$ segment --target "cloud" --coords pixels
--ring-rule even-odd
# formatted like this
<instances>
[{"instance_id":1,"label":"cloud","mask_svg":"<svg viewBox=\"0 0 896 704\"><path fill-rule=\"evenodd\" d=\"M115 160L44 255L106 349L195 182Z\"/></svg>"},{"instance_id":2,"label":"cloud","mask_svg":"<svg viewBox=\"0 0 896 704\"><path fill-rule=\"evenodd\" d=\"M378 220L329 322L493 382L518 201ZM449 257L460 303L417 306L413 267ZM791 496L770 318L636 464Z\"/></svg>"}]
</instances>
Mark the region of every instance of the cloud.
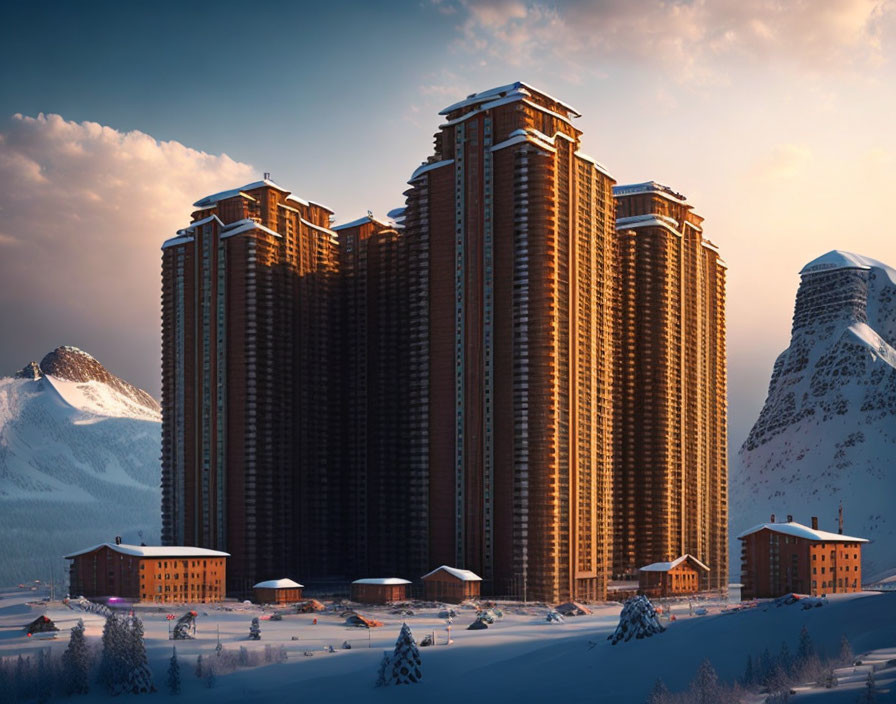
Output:
<instances>
[{"instance_id":1,"label":"cloud","mask_svg":"<svg viewBox=\"0 0 896 704\"><path fill-rule=\"evenodd\" d=\"M106 364L117 355L132 354L143 363L121 363L121 374L136 368L148 370L140 382L157 387L159 310L161 243L188 222L192 202L206 194L252 180L255 170L224 155L206 154L174 141L159 141L139 131L124 132L92 122L71 122L58 115L23 116L16 114L0 130L0 281L0 313L4 322L0 359L20 365L50 350L25 348L19 332L43 330L39 338L84 346ZM98 349L99 340L120 340L119 349Z\"/></svg>"},{"instance_id":2,"label":"cloud","mask_svg":"<svg viewBox=\"0 0 896 704\"><path fill-rule=\"evenodd\" d=\"M803 144L782 144L774 147L766 156L762 158L754 165L751 175L760 180L772 180L791 179L801 174L804 168L809 162L812 156L812 150Z\"/></svg>"},{"instance_id":3,"label":"cloud","mask_svg":"<svg viewBox=\"0 0 896 704\"><path fill-rule=\"evenodd\" d=\"M623 0L569 0L560 4L521 0L454 0L458 15L463 18L459 26L460 48L515 66L525 66L553 58L574 71L603 62L638 62L658 69L681 82L717 82L725 79L725 64L767 65L769 59L792 63L804 70L820 73L864 68L878 65L891 47L896 15L896 0L681 0L642 2Z\"/></svg>"}]
</instances>

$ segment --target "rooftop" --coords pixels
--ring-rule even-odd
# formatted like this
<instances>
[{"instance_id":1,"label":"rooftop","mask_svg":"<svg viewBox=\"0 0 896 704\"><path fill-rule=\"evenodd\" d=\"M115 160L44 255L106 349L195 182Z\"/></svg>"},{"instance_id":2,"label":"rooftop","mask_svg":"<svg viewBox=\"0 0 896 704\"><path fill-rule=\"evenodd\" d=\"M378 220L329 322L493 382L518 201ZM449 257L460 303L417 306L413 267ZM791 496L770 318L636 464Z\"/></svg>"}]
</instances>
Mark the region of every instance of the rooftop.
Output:
<instances>
[{"instance_id":1,"label":"rooftop","mask_svg":"<svg viewBox=\"0 0 896 704\"><path fill-rule=\"evenodd\" d=\"M444 571L462 581L482 581L482 578L471 571L463 569L443 565L422 576L424 579L440 571Z\"/></svg>"},{"instance_id":2,"label":"rooftop","mask_svg":"<svg viewBox=\"0 0 896 704\"><path fill-rule=\"evenodd\" d=\"M857 269L861 270L880 269L884 271L895 284L896 282L896 270L877 260L865 256L842 250L833 250L807 263L799 272L801 276L845 269Z\"/></svg>"},{"instance_id":3,"label":"rooftop","mask_svg":"<svg viewBox=\"0 0 896 704\"><path fill-rule=\"evenodd\" d=\"M516 82L469 95L464 99L446 107L439 112L440 115L445 115L468 106L473 106L485 102L490 102L507 97L517 97L521 99L536 94L556 103L575 117L581 117L580 113L569 105L538 89L524 82L516 81Z\"/></svg>"},{"instance_id":4,"label":"rooftop","mask_svg":"<svg viewBox=\"0 0 896 704\"><path fill-rule=\"evenodd\" d=\"M684 203L687 197L675 191L668 186L651 180L651 181L633 184L620 185L613 188L613 193L615 197L622 197L649 193L653 193L677 202Z\"/></svg>"},{"instance_id":5,"label":"rooftop","mask_svg":"<svg viewBox=\"0 0 896 704\"><path fill-rule=\"evenodd\" d=\"M401 585L412 584L409 580L391 577L393 578L364 578L353 581L353 584L384 585Z\"/></svg>"},{"instance_id":6,"label":"rooftop","mask_svg":"<svg viewBox=\"0 0 896 704\"><path fill-rule=\"evenodd\" d=\"M230 557L229 553L204 548L185 546L141 546L125 544L103 543L65 556L65 559L71 559L77 556L88 554L104 547L124 555L155 558L168 557L182 558L193 557Z\"/></svg>"},{"instance_id":7,"label":"rooftop","mask_svg":"<svg viewBox=\"0 0 896 704\"><path fill-rule=\"evenodd\" d=\"M752 534L767 529L776 533L818 542L851 542L868 543L867 539L819 530L791 521L783 523L762 523L739 534L737 539L743 539Z\"/></svg>"},{"instance_id":8,"label":"rooftop","mask_svg":"<svg viewBox=\"0 0 896 704\"><path fill-rule=\"evenodd\" d=\"M253 586L253 589L273 589L296 588L302 588L305 586L287 578L282 578L280 579L263 581L258 583Z\"/></svg>"},{"instance_id":9,"label":"rooftop","mask_svg":"<svg viewBox=\"0 0 896 704\"><path fill-rule=\"evenodd\" d=\"M194 207L202 209L211 207L220 201L240 195L240 193L253 190L267 186L275 189L287 194L291 192L268 179L265 179L247 184L239 188L226 190L213 194L207 196L195 202Z\"/></svg>"},{"instance_id":10,"label":"rooftop","mask_svg":"<svg viewBox=\"0 0 896 704\"><path fill-rule=\"evenodd\" d=\"M685 561L690 560L698 567L708 572L710 568L702 562L690 554L686 554L674 560L667 562L659 562L650 564L640 568L640 571L655 572L667 572L676 567Z\"/></svg>"}]
</instances>

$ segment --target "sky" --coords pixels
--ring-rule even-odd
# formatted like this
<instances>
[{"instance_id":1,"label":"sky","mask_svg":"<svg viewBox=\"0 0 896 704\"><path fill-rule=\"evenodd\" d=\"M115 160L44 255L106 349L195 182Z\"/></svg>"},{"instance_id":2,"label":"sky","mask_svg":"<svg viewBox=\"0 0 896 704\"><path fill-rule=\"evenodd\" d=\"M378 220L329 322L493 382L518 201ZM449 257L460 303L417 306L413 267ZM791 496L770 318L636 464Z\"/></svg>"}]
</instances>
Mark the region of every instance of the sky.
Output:
<instances>
[{"instance_id":1,"label":"sky","mask_svg":"<svg viewBox=\"0 0 896 704\"><path fill-rule=\"evenodd\" d=\"M440 109L471 93L522 79L578 108L583 150L603 163L620 184L655 179L687 195L728 264L729 405L731 449L739 448L762 406L774 358L787 346L799 270L810 260L834 248L852 250L896 266L896 242L889 225L896 158L896 0L709 0L528 2L524 0L441 0L251 4L223 1L186 3L56 2L8 4L0 32L0 372L7 375L63 343L84 348L117 374L159 396L160 244L189 222L190 204L206 194L252 181L265 172L298 195L332 206L339 222L401 206L408 176L431 152Z\"/></svg>"}]
</instances>

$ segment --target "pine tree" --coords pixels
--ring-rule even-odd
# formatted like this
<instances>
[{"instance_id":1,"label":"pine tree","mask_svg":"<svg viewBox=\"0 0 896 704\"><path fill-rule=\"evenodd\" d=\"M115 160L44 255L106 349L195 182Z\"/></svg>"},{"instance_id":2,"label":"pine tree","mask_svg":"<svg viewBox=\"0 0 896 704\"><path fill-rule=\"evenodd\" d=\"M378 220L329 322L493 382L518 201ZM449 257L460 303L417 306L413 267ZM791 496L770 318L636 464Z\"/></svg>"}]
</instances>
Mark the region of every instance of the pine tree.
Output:
<instances>
[{"instance_id":1,"label":"pine tree","mask_svg":"<svg viewBox=\"0 0 896 704\"><path fill-rule=\"evenodd\" d=\"M78 624L71 629L70 641L62 657L63 675L63 685L65 693L70 696L74 694L85 694L89 692L90 653L87 645L83 620L79 619Z\"/></svg>"},{"instance_id":2,"label":"pine tree","mask_svg":"<svg viewBox=\"0 0 896 704\"><path fill-rule=\"evenodd\" d=\"M217 680L214 663L210 663L205 669L204 676L204 680L206 687L210 689L215 687Z\"/></svg>"},{"instance_id":3,"label":"pine tree","mask_svg":"<svg viewBox=\"0 0 896 704\"><path fill-rule=\"evenodd\" d=\"M797 654L797 659L801 664L806 662L812 658L815 654L815 649L807 628L804 624L801 630L799 638L799 642Z\"/></svg>"},{"instance_id":4,"label":"pine tree","mask_svg":"<svg viewBox=\"0 0 896 704\"><path fill-rule=\"evenodd\" d=\"M752 656L748 654L748 657L742 681L744 687L751 687L755 682L756 676L754 670Z\"/></svg>"},{"instance_id":5,"label":"pine tree","mask_svg":"<svg viewBox=\"0 0 896 704\"><path fill-rule=\"evenodd\" d=\"M655 682L647 701L647 704L667 704L671 701L670 692L663 681L658 678Z\"/></svg>"},{"instance_id":6,"label":"pine tree","mask_svg":"<svg viewBox=\"0 0 896 704\"><path fill-rule=\"evenodd\" d=\"M778 657L778 667L782 670L785 675L789 676L792 674L794 667L794 661L786 641L782 641L781 648Z\"/></svg>"},{"instance_id":7,"label":"pine tree","mask_svg":"<svg viewBox=\"0 0 896 704\"><path fill-rule=\"evenodd\" d=\"M54 680L52 668L52 664L50 661L50 653L48 648L42 648L38 653L36 687L37 700L40 704L44 704L49 701L53 691Z\"/></svg>"},{"instance_id":8,"label":"pine tree","mask_svg":"<svg viewBox=\"0 0 896 704\"><path fill-rule=\"evenodd\" d=\"M261 637L260 632L260 628L259 621L258 617L253 617L250 626L249 635L249 639L254 640L260 640Z\"/></svg>"},{"instance_id":9,"label":"pine tree","mask_svg":"<svg viewBox=\"0 0 896 704\"><path fill-rule=\"evenodd\" d=\"M30 657L23 657L20 653L16 663L14 679L14 686L17 699L23 701L30 697L31 681L31 666Z\"/></svg>"},{"instance_id":10,"label":"pine tree","mask_svg":"<svg viewBox=\"0 0 896 704\"><path fill-rule=\"evenodd\" d=\"M840 664L846 665L854 663L854 654L850 642L845 634L844 634L841 639L839 658Z\"/></svg>"},{"instance_id":11,"label":"pine tree","mask_svg":"<svg viewBox=\"0 0 896 704\"><path fill-rule=\"evenodd\" d=\"M180 668L177 656L176 647L173 647L173 651L169 663L167 674L167 685L170 695L176 695L180 694L181 688L181 681Z\"/></svg>"},{"instance_id":12,"label":"pine tree","mask_svg":"<svg viewBox=\"0 0 896 704\"><path fill-rule=\"evenodd\" d=\"M384 651L378 670L378 674L375 686L380 687L386 686L390 683L387 677L390 670L390 656L388 651Z\"/></svg>"},{"instance_id":13,"label":"pine tree","mask_svg":"<svg viewBox=\"0 0 896 704\"><path fill-rule=\"evenodd\" d=\"M201 653L197 657L194 673L197 678L200 679L203 677L204 666L203 665L203 657Z\"/></svg>"},{"instance_id":14,"label":"pine tree","mask_svg":"<svg viewBox=\"0 0 896 704\"><path fill-rule=\"evenodd\" d=\"M407 623L403 623L391 660L391 684L408 684L421 682L422 677L421 667L422 663L417 645L410 628Z\"/></svg>"},{"instance_id":15,"label":"pine tree","mask_svg":"<svg viewBox=\"0 0 896 704\"><path fill-rule=\"evenodd\" d=\"M129 636L127 624L123 618L112 612L106 619L102 639L102 653L100 671L100 681L112 695L117 695L125 691L128 676L129 644Z\"/></svg>"},{"instance_id":16,"label":"pine tree","mask_svg":"<svg viewBox=\"0 0 896 704\"><path fill-rule=\"evenodd\" d=\"M695 678L692 684L692 689L696 704L717 704L724 700L721 686L719 683L717 674L710 661L706 658L698 668Z\"/></svg>"},{"instance_id":17,"label":"pine tree","mask_svg":"<svg viewBox=\"0 0 896 704\"><path fill-rule=\"evenodd\" d=\"M775 664L768 648L765 648L760 656L757 677L758 683L765 685L773 673Z\"/></svg>"},{"instance_id":18,"label":"pine tree","mask_svg":"<svg viewBox=\"0 0 896 704\"><path fill-rule=\"evenodd\" d=\"M873 670L871 670L867 675L865 688L857 701L857 704L876 704L877 700L876 695L876 688Z\"/></svg>"},{"instance_id":19,"label":"pine tree","mask_svg":"<svg viewBox=\"0 0 896 704\"><path fill-rule=\"evenodd\" d=\"M127 639L126 660L127 675L125 681L125 691L132 694L149 693L155 691L152 675L147 659L144 640L144 632L141 619L133 615L129 620L125 631Z\"/></svg>"}]
</instances>

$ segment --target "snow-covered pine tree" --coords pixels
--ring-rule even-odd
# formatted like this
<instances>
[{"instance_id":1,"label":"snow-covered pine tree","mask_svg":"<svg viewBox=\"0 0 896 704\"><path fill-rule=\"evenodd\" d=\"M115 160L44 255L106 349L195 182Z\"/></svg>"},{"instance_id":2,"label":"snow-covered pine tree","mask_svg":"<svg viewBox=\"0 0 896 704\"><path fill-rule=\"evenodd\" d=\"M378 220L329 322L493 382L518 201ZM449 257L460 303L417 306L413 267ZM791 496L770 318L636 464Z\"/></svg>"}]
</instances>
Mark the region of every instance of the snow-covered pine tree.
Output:
<instances>
[{"instance_id":1,"label":"snow-covered pine tree","mask_svg":"<svg viewBox=\"0 0 896 704\"><path fill-rule=\"evenodd\" d=\"M70 641L62 657L63 689L68 696L75 694L85 694L89 692L89 673L91 662L90 652L87 645L83 620L79 619L78 624L71 629Z\"/></svg>"},{"instance_id":2,"label":"snow-covered pine tree","mask_svg":"<svg viewBox=\"0 0 896 704\"><path fill-rule=\"evenodd\" d=\"M665 628L660 624L657 614L652 604L646 596L638 595L627 600L620 615L620 619L616 629L612 635L608 637L614 645L623 640L628 641L633 637L640 639L664 632Z\"/></svg>"},{"instance_id":3,"label":"snow-covered pine tree","mask_svg":"<svg viewBox=\"0 0 896 704\"><path fill-rule=\"evenodd\" d=\"M389 684L388 675L390 668L390 654L385 650L378 669L377 679L375 685L377 687L387 686Z\"/></svg>"},{"instance_id":4,"label":"snow-covered pine tree","mask_svg":"<svg viewBox=\"0 0 896 704\"><path fill-rule=\"evenodd\" d=\"M845 634L841 638L839 657L839 661L841 665L853 664L855 657L849 640Z\"/></svg>"},{"instance_id":5,"label":"snow-covered pine tree","mask_svg":"<svg viewBox=\"0 0 896 704\"><path fill-rule=\"evenodd\" d=\"M786 641L782 641L781 648L779 652L777 665L788 677L792 674L794 667L794 660Z\"/></svg>"},{"instance_id":6,"label":"snow-covered pine tree","mask_svg":"<svg viewBox=\"0 0 896 704\"><path fill-rule=\"evenodd\" d=\"M261 637L260 632L260 628L259 621L258 617L253 617L250 626L249 635L249 639L254 640L260 640Z\"/></svg>"},{"instance_id":7,"label":"snow-covered pine tree","mask_svg":"<svg viewBox=\"0 0 896 704\"><path fill-rule=\"evenodd\" d=\"M206 687L210 689L215 687L217 681L217 677L215 671L215 663L211 662L206 666L204 674L204 680Z\"/></svg>"},{"instance_id":8,"label":"snow-covered pine tree","mask_svg":"<svg viewBox=\"0 0 896 704\"><path fill-rule=\"evenodd\" d=\"M204 671L203 658L202 654L198 654L196 662L194 672L195 676L200 679L203 677Z\"/></svg>"},{"instance_id":9,"label":"snow-covered pine tree","mask_svg":"<svg viewBox=\"0 0 896 704\"><path fill-rule=\"evenodd\" d=\"M761 654L758 661L758 670L756 679L758 683L765 685L773 673L775 666L775 662L767 647Z\"/></svg>"},{"instance_id":10,"label":"snow-covered pine tree","mask_svg":"<svg viewBox=\"0 0 896 704\"><path fill-rule=\"evenodd\" d=\"M29 657L25 657L21 654L18 655L14 672L14 681L15 699L23 701L30 697L32 685L31 661Z\"/></svg>"},{"instance_id":11,"label":"snow-covered pine tree","mask_svg":"<svg viewBox=\"0 0 896 704\"><path fill-rule=\"evenodd\" d=\"M661 679L658 678L655 682L647 701L647 704L670 704L671 700L671 695L669 690Z\"/></svg>"},{"instance_id":12,"label":"snow-covered pine tree","mask_svg":"<svg viewBox=\"0 0 896 704\"><path fill-rule=\"evenodd\" d=\"M177 656L176 645L173 649L172 655L169 661L169 666L167 672L167 685L170 695L176 695L180 694L181 688L181 681L180 668Z\"/></svg>"},{"instance_id":13,"label":"snow-covered pine tree","mask_svg":"<svg viewBox=\"0 0 896 704\"><path fill-rule=\"evenodd\" d=\"M144 632L141 619L132 615L126 625L127 649L127 675L125 683L125 691L133 694L150 693L155 691L152 675L147 659L144 640Z\"/></svg>"},{"instance_id":14,"label":"snow-covered pine tree","mask_svg":"<svg viewBox=\"0 0 896 704\"><path fill-rule=\"evenodd\" d=\"M126 620L113 612L107 617L102 636L102 652L100 668L100 681L112 695L117 695L125 691L129 669L129 635Z\"/></svg>"},{"instance_id":15,"label":"snow-covered pine tree","mask_svg":"<svg viewBox=\"0 0 896 704\"><path fill-rule=\"evenodd\" d=\"M391 667L390 684L407 684L418 683L422 680L421 661L420 654L410 628L407 623L403 623L391 660Z\"/></svg>"},{"instance_id":16,"label":"snow-covered pine tree","mask_svg":"<svg viewBox=\"0 0 896 704\"><path fill-rule=\"evenodd\" d=\"M699 666L694 680L691 687L695 704L717 704L724 701L722 689L718 679L717 673L709 660L705 659Z\"/></svg>"}]
</instances>

